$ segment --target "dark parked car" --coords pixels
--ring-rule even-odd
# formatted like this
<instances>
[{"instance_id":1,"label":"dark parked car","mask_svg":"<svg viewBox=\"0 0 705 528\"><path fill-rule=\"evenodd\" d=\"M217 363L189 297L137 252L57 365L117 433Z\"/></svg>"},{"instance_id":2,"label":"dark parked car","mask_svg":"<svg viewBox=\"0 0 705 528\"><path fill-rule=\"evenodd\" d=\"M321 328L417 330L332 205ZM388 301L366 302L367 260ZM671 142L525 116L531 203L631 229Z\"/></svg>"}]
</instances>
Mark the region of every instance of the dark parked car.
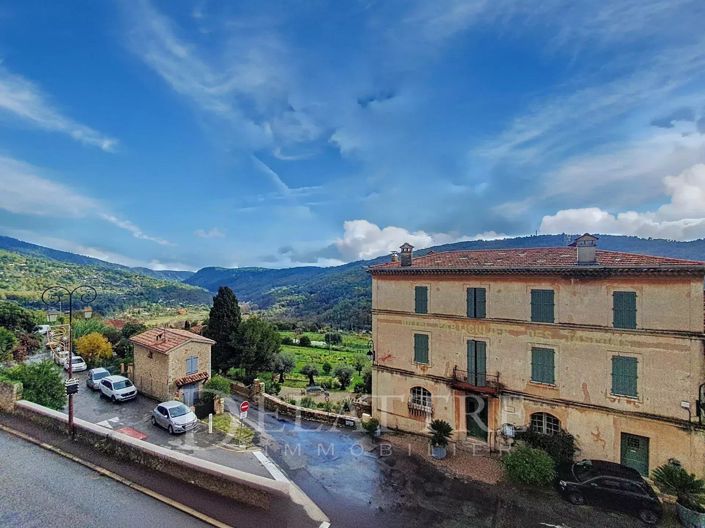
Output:
<instances>
[{"instance_id":1,"label":"dark parked car","mask_svg":"<svg viewBox=\"0 0 705 528\"><path fill-rule=\"evenodd\" d=\"M559 491L567 500L576 505L590 504L610 509L623 511L636 516L648 524L656 524L661 518L663 511L662 503L652 488L642 477L639 472L631 468L615 463L598 460L585 460L577 463L565 465L559 468Z\"/></svg>"}]
</instances>

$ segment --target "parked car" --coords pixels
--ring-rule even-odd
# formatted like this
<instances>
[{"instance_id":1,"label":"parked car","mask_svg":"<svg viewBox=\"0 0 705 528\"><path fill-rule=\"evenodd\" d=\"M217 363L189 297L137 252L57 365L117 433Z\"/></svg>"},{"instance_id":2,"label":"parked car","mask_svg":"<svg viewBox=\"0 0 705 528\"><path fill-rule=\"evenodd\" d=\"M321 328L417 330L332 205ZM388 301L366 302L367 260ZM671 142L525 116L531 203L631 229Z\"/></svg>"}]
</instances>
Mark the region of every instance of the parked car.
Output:
<instances>
[{"instance_id":1,"label":"parked car","mask_svg":"<svg viewBox=\"0 0 705 528\"><path fill-rule=\"evenodd\" d=\"M580 462L559 467L559 480L558 484L560 492L568 501L575 505L591 504L609 509L618 510L634 515L647 524L655 524L661 519L663 512L662 503L652 488L635 469L616 463L599 460L584 460Z\"/></svg>"},{"instance_id":2,"label":"parked car","mask_svg":"<svg viewBox=\"0 0 705 528\"><path fill-rule=\"evenodd\" d=\"M94 390L100 390L100 381L106 377L110 376L110 372L104 368L95 368L89 370L86 382L86 386Z\"/></svg>"},{"instance_id":3,"label":"parked car","mask_svg":"<svg viewBox=\"0 0 705 528\"><path fill-rule=\"evenodd\" d=\"M50 331L51 327L50 325L36 325L33 332L41 335L45 335Z\"/></svg>"},{"instance_id":4,"label":"parked car","mask_svg":"<svg viewBox=\"0 0 705 528\"><path fill-rule=\"evenodd\" d=\"M167 429L170 434L182 433L194 429L199 421L196 416L184 403L173 400L158 404L152 413L152 424Z\"/></svg>"},{"instance_id":5,"label":"parked car","mask_svg":"<svg viewBox=\"0 0 705 528\"><path fill-rule=\"evenodd\" d=\"M101 396L107 397L114 403L121 401L125 401L133 399L137 396L137 390L131 381L125 377L117 375L114 375L103 378L100 382L100 386Z\"/></svg>"},{"instance_id":6,"label":"parked car","mask_svg":"<svg viewBox=\"0 0 705 528\"><path fill-rule=\"evenodd\" d=\"M87 370L87 365L81 356L73 355L71 359L72 372L79 372ZM64 363L64 370L68 371L69 367L68 356Z\"/></svg>"}]
</instances>

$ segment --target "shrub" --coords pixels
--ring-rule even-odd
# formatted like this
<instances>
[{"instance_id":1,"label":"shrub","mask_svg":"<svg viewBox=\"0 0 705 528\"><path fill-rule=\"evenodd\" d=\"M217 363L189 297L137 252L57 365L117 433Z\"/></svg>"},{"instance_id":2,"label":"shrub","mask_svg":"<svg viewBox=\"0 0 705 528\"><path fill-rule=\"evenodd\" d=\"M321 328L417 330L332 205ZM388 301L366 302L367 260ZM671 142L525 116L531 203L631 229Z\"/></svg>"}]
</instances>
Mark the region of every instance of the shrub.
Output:
<instances>
[{"instance_id":1,"label":"shrub","mask_svg":"<svg viewBox=\"0 0 705 528\"><path fill-rule=\"evenodd\" d=\"M705 481L696 477L694 474L690 474L678 463L674 461L663 465L655 469L652 474L654 480L661 491L670 495L674 495L678 498L678 502L689 509L705 514L705 508L700 504L705 496Z\"/></svg>"},{"instance_id":2,"label":"shrub","mask_svg":"<svg viewBox=\"0 0 705 528\"><path fill-rule=\"evenodd\" d=\"M380 421L375 418L371 418L367 421L362 423L362 427L364 428L366 432L372 436L374 436L376 431L379 427L379 422Z\"/></svg>"},{"instance_id":3,"label":"shrub","mask_svg":"<svg viewBox=\"0 0 705 528\"><path fill-rule=\"evenodd\" d=\"M204 400L212 402L216 396L229 396L231 393L231 383L227 378L216 374L211 377L204 385Z\"/></svg>"},{"instance_id":4,"label":"shrub","mask_svg":"<svg viewBox=\"0 0 705 528\"><path fill-rule=\"evenodd\" d=\"M311 347L311 340L308 336L304 335L300 337L298 342L299 346L306 347Z\"/></svg>"},{"instance_id":5,"label":"shrub","mask_svg":"<svg viewBox=\"0 0 705 528\"><path fill-rule=\"evenodd\" d=\"M552 435L548 435L529 430L516 433L516 439L524 441L530 446L544 451L549 454L556 464L567 463L573 462L577 447L573 435L564 431L560 431Z\"/></svg>"},{"instance_id":6,"label":"shrub","mask_svg":"<svg viewBox=\"0 0 705 528\"><path fill-rule=\"evenodd\" d=\"M325 375L329 375L332 369L332 365L329 362L325 361L322 365L322 370Z\"/></svg>"},{"instance_id":7,"label":"shrub","mask_svg":"<svg viewBox=\"0 0 705 528\"><path fill-rule=\"evenodd\" d=\"M355 384L354 388L354 392L360 394L364 392L365 388L365 386L364 382L359 382Z\"/></svg>"},{"instance_id":8,"label":"shrub","mask_svg":"<svg viewBox=\"0 0 705 528\"><path fill-rule=\"evenodd\" d=\"M281 390L281 384L277 382L269 382L265 384L265 391L266 393L271 395L275 395L275 396L279 394Z\"/></svg>"},{"instance_id":9,"label":"shrub","mask_svg":"<svg viewBox=\"0 0 705 528\"><path fill-rule=\"evenodd\" d=\"M77 339L75 343L75 347L78 353L86 362L90 367L100 365L105 361L111 359L113 355L113 348L109 341L103 334L96 332L91 332Z\"/></svg>"},{"instance_id":10,"label":"shrub","mask_svg":"<svg viewBox=\"0 0 705 528\"><path fill-rule=\"evenodd\" d=\"M289 336L283 336L281 342L284 345L293 345L293 339Z\"/></svg>"},{"instance_id":11,"label":"shrub","mask_svg":"<svg viewBox=\"0 0 705 528\"><path fill-rule=\"evenodd\" d=\"M51 361L38 362L40 363L24 364L1 371L0 375L12 381L20 381L23 385L22 398L55 410L61 410L66 403L66 398L64 380L62 373Z\"/></svg>"},{"instance_id":12,"label":"shrub","mask_svg":"<svg viewBox=\"0 0 705 528\"><path fill-rule=\"evenodd\" d=\"M304 396L306 397L301 398L299 406L306 408L312 408L316 407L316 404L312 397L306 396Z\"/></svg>"},{"instance_id":13,"label":"shrub","mask_svg":"<svg viewBox=\"0 0 705 528\"><path fill-rule=\"evenodd\" d=\"M552 482L556 476L555 465L554 461L545 451L524 445L512 449L512 451L503 457L502 461L508 477L513 482L537 486L545 486Z\"/></svg>"},{"instance_id":14,"label":"shrub","mask_svg":"<svg viewBox=\"0 0 705 528\"><path fill-rule=\"evenodd\" d=\"M7 361L12 358L12 350L16 347L17 343L17 339L14 333L7 329L0 326L0 362Z\"/></svg>"},{"instance_id":15,"label":"shrub","mask_svg":"<svg viewBox=\"0 0 705 528\"><path fill-rule=\"evenodd\" d=\"M328 344L331 345L338 345L342 344L342 338L341 334L337 333L326 333L324 337L324 341Z\"/></svg>"},{"instance_id":16,"label":"shrub","mask_svg":"<svg viewBox=\"0 0 705 528\"><path fill-rule=\"evenodd\" d=\"M432 421L429 425L431 432L431 444L435 447L446 447L453 431L452 425L443 420L437 419Z\"/></svg>"},{"instance_id":17,"label":"shrub","mask_svg":"<svg viewBox=\"0 0 705 528\"><path fill-rule=\"evenodd\" d=\"M289 398L288 401L289 404L294 406L298 404L297 403L296 399L292 398Z\"/></svg>"}]
</instances>

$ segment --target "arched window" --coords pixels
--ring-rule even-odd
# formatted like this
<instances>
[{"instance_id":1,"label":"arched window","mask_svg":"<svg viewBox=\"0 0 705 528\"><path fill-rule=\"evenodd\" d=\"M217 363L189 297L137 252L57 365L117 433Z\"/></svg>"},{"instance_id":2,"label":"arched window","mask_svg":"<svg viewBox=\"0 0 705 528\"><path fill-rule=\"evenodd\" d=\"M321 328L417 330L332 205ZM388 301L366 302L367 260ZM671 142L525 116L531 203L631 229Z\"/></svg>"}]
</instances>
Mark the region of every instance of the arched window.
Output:
<instances>
[{"instance_id":1,"label":"arched window","mask_svg":"<svg viewBox=\"0 0 705 528\"><path fill-rule=\"evenodd\" d=\"M531 415L531 431L542 434L553 435L560 431L560 423L559 419L552 415L547 413L539 412Z\"/></svg>"},{"instance_id":2,"label":"arched window","mask_svg":"<svg viewBox=\"0 0 705 528\"><path fill-rule=\"evenodd\" d=\"M410 392L409 407L410 411L419 413L430 414L432 413L432 396L430 392L424 388L416 386L412 388Z\"/></svg>"}]
</instances>

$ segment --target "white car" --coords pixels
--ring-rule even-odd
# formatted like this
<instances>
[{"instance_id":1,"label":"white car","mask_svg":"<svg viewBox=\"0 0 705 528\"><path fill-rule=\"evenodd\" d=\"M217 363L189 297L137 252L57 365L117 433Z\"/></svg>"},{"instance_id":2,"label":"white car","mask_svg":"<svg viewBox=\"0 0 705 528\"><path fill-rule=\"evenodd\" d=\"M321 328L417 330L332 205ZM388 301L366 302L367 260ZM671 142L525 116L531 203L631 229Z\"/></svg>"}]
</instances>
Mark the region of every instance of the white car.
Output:
<instances>
[{"instance_id":1,"label":"white car","mask_svg":"<svg viewBox=\"0 0 705 528\"><path fill-rule=\"evenodd\" d=\"M121 401L125 401L133 399L137 396L137 390L130 380L124 376L113 375L102 379L100 382L100 386L101 396L107 397L114 403Z\"/></svg>"},{"instance_id":2,"label":"white car","mask_svg":"<svg viewBox=\"0 0 705 528\"><path fill-rule=\"evenodd\" d=\"M71 358L72 368L72 372L79 372L84 371L88 369L87 365L83 359L83 358L79 356L73 355ZM68 358L64 363L64 370L68 371L69 367Z\"/></svg>"},{"instance_id":3,"label":"white car","mask_svg":"<svg viewBox=\"0 0 705 528\"><path fill-rule=\"evenodd\" d=\"M50 325L37 325L34 329L34 333L36 333L42 335L46 335L50 331L51 327Z\"/></svg>"},{"instance_id":4,"label":"white car","mask_svg":"<svg viewBox=\"0 0 705 528\"><path fill-rule=\"evenodd\" d=\"M194 429L198 423L196 415L185 405L181 402L173 400L159 404L153 411L151 420L153 425L158 425L168 430L170 434L182 433Z\"/></svg>"}]
</instances>

